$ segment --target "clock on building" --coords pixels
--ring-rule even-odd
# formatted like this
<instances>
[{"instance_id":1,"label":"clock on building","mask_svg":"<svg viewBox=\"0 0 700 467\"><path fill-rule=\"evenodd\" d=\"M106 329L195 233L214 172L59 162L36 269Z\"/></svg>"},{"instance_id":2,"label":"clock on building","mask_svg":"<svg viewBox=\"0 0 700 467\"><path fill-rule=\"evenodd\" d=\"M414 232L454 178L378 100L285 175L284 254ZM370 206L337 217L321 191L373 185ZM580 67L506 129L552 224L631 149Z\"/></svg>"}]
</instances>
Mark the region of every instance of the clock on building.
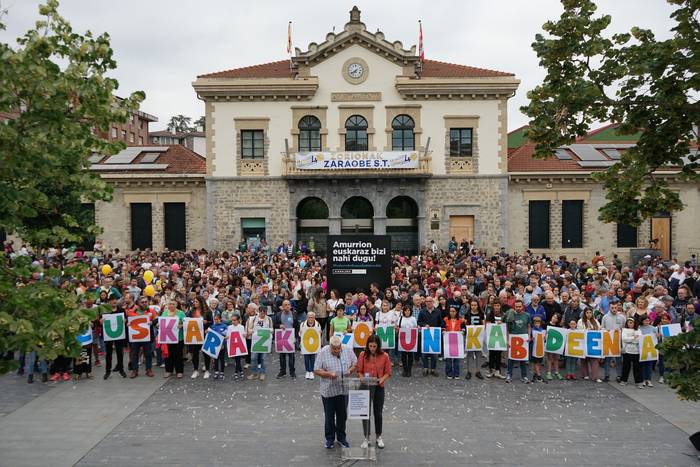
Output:
<instances>
[{"instance_id":1,"label":"clock on building","mask_svg":"<svg viewBox=\"0 0 700 467\"><path fill-rule=\"evenodd\" d=\"M366 62L362 59L358 57L354 57L349 59L343 64L342 73L345 80L352 84L359 84L363 82L367 79L369 68Z\"/></svg>"},{"instance_id":2,"label":"clock on building","mask_svg":"<svg viewBox=\"0 0 700 467\"><path fill-rule=\"evenodd\" d=\"M356 79L357 79L361 78L364 72L364 67L359 63L355 62L348 64L348 74L351 78Z\"/></svg>"}]
</instances>

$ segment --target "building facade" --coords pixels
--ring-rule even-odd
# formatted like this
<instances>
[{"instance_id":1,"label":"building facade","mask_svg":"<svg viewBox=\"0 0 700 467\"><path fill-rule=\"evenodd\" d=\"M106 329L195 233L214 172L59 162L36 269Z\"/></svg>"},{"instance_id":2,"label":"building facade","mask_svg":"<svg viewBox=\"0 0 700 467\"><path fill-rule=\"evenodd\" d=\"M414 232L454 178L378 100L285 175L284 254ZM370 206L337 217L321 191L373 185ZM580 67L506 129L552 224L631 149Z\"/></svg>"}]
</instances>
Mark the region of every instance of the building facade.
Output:
<instances>
[{"instance_id":1,"label":"building facade","mask_svg":"<svg viewBox=\"0 0 700 467\"><path fill-rule=\"evenodd\" d=\"M148 134L149 136L149 124L158 121L158 118L141 110L137 110L130 113L127 123L112 123L108 131L98 131L97 134L102 138L111 141L122 141L128 145L138 145L142 146L149 143ZM116 96L116 99L120 100L122 99Z\"/></svg>"},{"instance_id":2,"label":"building facade","mask_svg":"<svg viewBox=\"0 0 700 467\"><path fill-rule=\"evenodd\" d=\"M104 230L100 238L109 248L118 248L122 251L152 249L157 251L198 249L206 246L206 219L205 162L203 157L180 145L165 146L131 146L112 156L93 155L91 170L98 173L113 189L112 201L83 205L87 209L95 212L95 222ZM88 240L86 246L93 247Z\"/></svg>"},{"instance_id":3,"label":"building facade","mask_svg":"<svg viewBox=\"0 0 700 467\"><path fill-rule=\"evenodd\" d=\"M548 160L533 159L534 146L523 137L523 127L511 132L510 145L508 195L508 250L522 252L529 249L535 253L590 260L598 250L607 257L617 253L622 261L630 261L634 249L654 249L665 259L676 258L682 261L700 253L700 184L681 181L678 168L668 167L655 173L655 178L665 180L679 195L685 207L682 211L671 213L664 211L657 213L637 227L620 224L601 222L598 218L599 211L607 202L606 193L602 184L593 179L593 174L606 169L620 159L621 154L638 142L639 135L624 135L617 133L615 125L609 125L591 132L571 145L557 149L556 153Z\"/></svg>"},{"instance_id":4,"label":"building facade","mask_svg":"<svg viewBox=\"0 0 700 467\"><path fill-rule=\"evenodd\" d=\"M206 156L206 136L204 131L192 131L182 132L166 130L161 130L159 131L154 131L149 133L149 143L155 145L168 145L179 144L189 149L202 156Z\"/></svg>"},{"instance_id":5,"label":"building facade","mask_svg":"<svg viewBox=\"0 0 700 467\"><path fill-rule=\"evenodd\" d=\"M307 50L296 49L293 59L200 75L193 84L199 98L205 102L207 146L206 167L208 247L216 249L231 249L246 237L258 235L275 244L282 241L314 238L318 250L324 248L325 234L358 233L390 234L396 250L413 251L432 240L444 246L451 236L465 238L492 250L507 244L507 102L520 84L513 74L429 60L421 61L414 46L406 50L401 42L385 40L383 32L369 33L356 7L340 33L328 33L324 41L309 44Z\"/></svg>"}]
</instances>

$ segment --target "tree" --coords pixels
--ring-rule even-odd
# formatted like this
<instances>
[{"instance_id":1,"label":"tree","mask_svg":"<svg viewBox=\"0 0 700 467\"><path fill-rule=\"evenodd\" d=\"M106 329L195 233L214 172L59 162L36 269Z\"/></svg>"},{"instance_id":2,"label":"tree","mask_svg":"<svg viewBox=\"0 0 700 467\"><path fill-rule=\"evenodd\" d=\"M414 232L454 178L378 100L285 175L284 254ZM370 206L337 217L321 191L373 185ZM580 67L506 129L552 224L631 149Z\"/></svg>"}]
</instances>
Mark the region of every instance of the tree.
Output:
<instances>
[{"instance_id":1,"label":"tree","mask_svg":"<svg viewBox=\"0 0 700 467\"><path fill-rule=\"evenodd\" d=\"M171 117L167 127L169 131L183 132L187 132L192 131L191 118L183 115L176 115Z\"/></svg>"},{"instance_id":2,"label":"tree","mask_svg":"<svg viewBox=\"0 0 700 467\"><path fill-rule=\"evenodd\" d=\"M665 368L682 369L682 372L670 372L667 376L667 382L677 393L680 398L695 401L700 401L700 317L696 317L692 323L693 329L688 332L679 334L673 337L664 339L658 346L660 351L663 355Z\"/></svg>"},{"instance_id":3,"label":"tree","mask_svg":"<svg viewBox=\"0 0 700 467\"><path fill-rule=\"evenodd\" d=\"M82 35L75 33L68 22L58 14L58 0L49 0L38 8L42 18L12 46L0 42L0 112L11 115L0 127L0 229L17 234L36 247L41 247L80 243L86 237L99 232L92 219L85 215L80 203L111 200L111 190L99 176L89 171L89 158L93 152L108 155L125 148L124 143L107 141L98 137L95 130L108 131L111 123L126 122L130 112L136 110L146 95L138 91L122 101L113 95L119 84L106 74L116 68L108 34L95 36L89 31ZM40 270L27 258L10 258L0 253L0 353L36 350L42 358L52 359L59 355L73 356L80 349L75 337L95 315L94 310L81 309L77 296L68 288L57 286L65 284L63 280L80 275L80 267ZM15 362L0 361L0 372L8 371Z\"/></svg>"},{"instance_id":4,"label":"tree","mask_svg":"<svg viewBox=\"0 0 700 467\"><path fill-rule=\"evenodd\" d=\"M611 20L609 15L595 16L596 6L592 0L562 0L564 11L559 20L546 22L543 27L548 37L538 33L532 46L546 71L545 81L528 93L530 104L520 109L531 118L527 138L536 144L535 158L549 158L557 147L571 143L588 132L592 123L609 121L618 124L622 135L643 131L635 147L623 152L621 160L605 171L593 175L605 186L607 203L600 209L599 217L602 221L624 223L637 226L659 210L677 211L683 207L680 197L656 171L669 165L679 167L681 181L700 181L698 156L690 154L690 144L698 139L696 123L700 122L700 109L697 99L700 82L698 62L700 27L698 20L699 0L669 0L676 8L671 15L677 24L672 28L673 38L661 41L656 39L652 31L635 27L630 33L604 34Z\"/></svg>"},{"instance_id":5,"label":"tree","mask_svg":"<svg viewBox=\"0 0 700 467\"><path fill-rule=\"evenodd\" d=\"M200 127L204 130L206 129L206 117L204 116L202 116L194 122L194 126L195 128Z\"/></svg>"}]
</instances>

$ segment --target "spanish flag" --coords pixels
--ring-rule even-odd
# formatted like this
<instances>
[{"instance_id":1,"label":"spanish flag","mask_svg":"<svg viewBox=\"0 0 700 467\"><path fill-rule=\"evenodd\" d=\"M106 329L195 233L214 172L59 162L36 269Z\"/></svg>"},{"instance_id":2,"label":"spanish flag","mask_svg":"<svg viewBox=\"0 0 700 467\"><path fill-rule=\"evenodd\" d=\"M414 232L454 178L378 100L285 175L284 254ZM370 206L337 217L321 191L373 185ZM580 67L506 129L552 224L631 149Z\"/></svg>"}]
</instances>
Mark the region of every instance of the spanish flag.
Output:
<instances>
[{"instance_id":1,"label":"spanish flag","mask_svg":"<svg viewBox=\"0 0 700 467\"><path fill-rule=\"evenodd\" d=\"M287 50L287 54L291 55L292 51L292 45L291 30L291 26L292 22L290 21L289 20L288 27L288 33Z\"/></svg>"},{"instance_id":2,"label":"spanish flag","mask_svg":"<svg viewBox=\"0 0 700 467\"><path fill-rule=\"evenodd\" d=\"M421 65L424 61L424 57L423 38L422 23L420 19L419 22L419 57Z\"/></svg>"}]
</instances>

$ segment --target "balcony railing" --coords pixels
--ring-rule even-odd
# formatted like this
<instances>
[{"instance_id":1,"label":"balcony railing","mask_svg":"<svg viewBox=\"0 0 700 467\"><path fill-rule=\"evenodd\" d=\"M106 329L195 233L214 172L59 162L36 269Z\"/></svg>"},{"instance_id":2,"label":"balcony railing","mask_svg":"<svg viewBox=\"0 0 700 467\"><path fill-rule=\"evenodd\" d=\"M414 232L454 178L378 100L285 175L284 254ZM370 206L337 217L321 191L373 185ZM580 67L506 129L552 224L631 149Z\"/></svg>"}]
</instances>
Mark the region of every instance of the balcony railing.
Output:
<instances>
[{"instance_id":1,"label":"balcony railing","mask_svg":"<svg viewBox=\"0 0 700 467\"><path fill-rule=\"evenodd\" d=\"M299 164L294 153L282 153L283 167L283 176L293 178L304 178L309 177L316 178L329 177L355 177L359 176L384 177L423 177L432 175L431 164L431 151L417 151L413 153L417 159L417 166L409 168L391 166L391 164L385 163L381 160L377 163L371 165L379 167L356 168L336 168L332 161L327 164L314 164L310 166L306 164ZM337 157L341 159L349 154L355 154L360 158L365 155L374 157L382 152L371 151L367 152L322 152L323 155L333 158Z\"/></svg>"}]
</instances>

